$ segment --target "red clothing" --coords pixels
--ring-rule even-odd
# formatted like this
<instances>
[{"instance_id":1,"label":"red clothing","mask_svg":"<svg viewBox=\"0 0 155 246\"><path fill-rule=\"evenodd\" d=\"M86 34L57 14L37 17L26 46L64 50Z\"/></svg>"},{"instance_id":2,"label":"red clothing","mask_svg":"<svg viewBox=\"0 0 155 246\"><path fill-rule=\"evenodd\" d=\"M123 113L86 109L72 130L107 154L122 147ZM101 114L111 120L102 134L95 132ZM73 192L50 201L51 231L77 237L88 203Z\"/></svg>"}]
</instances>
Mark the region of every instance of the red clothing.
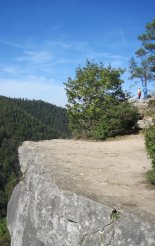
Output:
<instances>
[{"instance_id":1,"label":"red clothing","mask_svg":"<svg viewBox=\"0 0 155 246\"><path fill-rule=\"evenodd\" d=\"M139 87L138 92L138 97L140 100L141 94L141 89Z\"/></svg>"}]
</instances>

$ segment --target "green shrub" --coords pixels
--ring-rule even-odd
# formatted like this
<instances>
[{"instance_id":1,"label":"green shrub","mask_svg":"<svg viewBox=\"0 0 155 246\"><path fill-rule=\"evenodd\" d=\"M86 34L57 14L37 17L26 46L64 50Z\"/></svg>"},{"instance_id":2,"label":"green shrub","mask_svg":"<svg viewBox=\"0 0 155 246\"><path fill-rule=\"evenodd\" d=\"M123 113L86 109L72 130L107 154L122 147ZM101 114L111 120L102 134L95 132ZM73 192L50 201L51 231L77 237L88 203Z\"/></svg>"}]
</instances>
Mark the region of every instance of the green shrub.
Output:
<instances>
[{"instance_id":1,"label":"green shrub","mask_svg":"<svg viewBox=\"0 0 155 246\"><path fill-rule=\"evenodd\" d=\"M152 183L150 184L155 185L155 169L153 168L154 169L150 170L146 173L146 177L149 183Z\"/></svg>"},{"instance_id":2,"label":"green shrub","mask_svg":"<svg viewBox=\"0 0 155 246\"><path fill-rule=\"evenodd\" d=\"M146 130L145 137L145 142L147 151L149 155L152 160L152 170L149 170L146 175L147 179L151 184L155 185L155 126L154 126L150 127L150 128Z\"/></svg>"},{"instance_id":3,"label":"green shrub","mask_svg":"<svg viewBox=\"0 0 155 246\"><path fill-rule=\"evenodd\" d=\"M4 218L2 219L0 219L0 236L4 235L7 231L6 219Z\"/></svg>"},{"instance_id":4,"label":"green shrub","mask_svg":"<svg viewBox=\"0 0 155 246\"><path fill-rule=\"evenodd\" d=\"M2 218L1 220L0 218L0 246L10 246L10 236L8 231L7 226L6 218Z\"/></svg>"},{"instance_id":5,"label":"green shrub","mask_svg":"<svg viewBox=\"0 0 155 246\"><path fill-rule=\"evenodd\" d=\"M150 127L150 128L146 130L145 137L146 148L149 155L152 160L153 166L155 165L155 126L154 126Z\"/></svg>"},{"instance_id":6,"label":"green shrub","mask_svg":"<svg viewBox=\"0 0 155 246\"><path fill-rule=\"evenodd\" d=\"M92 132L92 137L96 139L105 139L108 137L114 137L119 135L123 135L130 134L136 131L136 124L138 120L139 115L138 114L137 109L133 107L126 102L121 102L119 104L109 108L106 109L108 110L105 110L104 114L101 119L99 123L96 127Z\"/></svg>"}]
</instances>

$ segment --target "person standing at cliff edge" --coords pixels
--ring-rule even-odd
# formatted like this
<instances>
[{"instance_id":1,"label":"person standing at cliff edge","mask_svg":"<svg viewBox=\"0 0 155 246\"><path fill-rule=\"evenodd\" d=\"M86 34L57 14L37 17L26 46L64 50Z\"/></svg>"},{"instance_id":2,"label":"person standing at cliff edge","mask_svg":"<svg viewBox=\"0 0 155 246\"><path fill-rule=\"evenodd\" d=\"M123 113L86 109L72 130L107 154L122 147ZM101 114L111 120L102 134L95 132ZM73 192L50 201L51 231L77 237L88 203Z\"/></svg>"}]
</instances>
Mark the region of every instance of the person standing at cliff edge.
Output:
<instances>
[{"instance_id":1,"label":"person standing at cliff edge","mask_svg":"<svg viewBox=\"0 0 155 246\"><path fill-rule=\"evenodd\" d=\"M141 97L141 90L142 89L138 88L138 99L142 98Z\"/></svg>"},{"instance_id":2,"label":"person standing at cliff edge","mask_svg":"<svg viewBox=\"0 0 155 246\"><path fill-rule=\"evenodd\" d=\"M147 99L147 87L145 86L143 87L144 99Z\"/></svg>"}]
</instances>

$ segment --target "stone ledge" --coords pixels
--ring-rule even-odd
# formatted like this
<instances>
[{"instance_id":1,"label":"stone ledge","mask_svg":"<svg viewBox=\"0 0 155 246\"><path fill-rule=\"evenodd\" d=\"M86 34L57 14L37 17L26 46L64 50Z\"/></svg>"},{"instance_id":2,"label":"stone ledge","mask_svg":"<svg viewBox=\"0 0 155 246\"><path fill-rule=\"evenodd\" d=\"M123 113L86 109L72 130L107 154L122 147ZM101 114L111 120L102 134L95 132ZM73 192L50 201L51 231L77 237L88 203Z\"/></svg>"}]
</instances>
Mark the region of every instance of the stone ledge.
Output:
<instances>
[{"instance_id":1,"label":"stone ledge","mask_svg":"<svg viewBox=\"0 0 155 246\"><path fill-rule=\"evenodd\" d=\"M130 245L134 246L141 245L153 246L155 241L155 209L154 204L155 200L155 190L151 190L145 185L143 175L151 165L144 150L144 142L142 136L132 136L115 141L97 142L66 140L58 140L44 141L36 143L32 142L25 142L19 150L19 156L23 174L23 179L15 188L8 205L8 226L11 236L11 246L65 246L69 245L76 246L91 246L109 245L114 246L119 245L126 246ZM119 216L116 219L111 217L115 205Z\"/></svg>"}]
</instances>

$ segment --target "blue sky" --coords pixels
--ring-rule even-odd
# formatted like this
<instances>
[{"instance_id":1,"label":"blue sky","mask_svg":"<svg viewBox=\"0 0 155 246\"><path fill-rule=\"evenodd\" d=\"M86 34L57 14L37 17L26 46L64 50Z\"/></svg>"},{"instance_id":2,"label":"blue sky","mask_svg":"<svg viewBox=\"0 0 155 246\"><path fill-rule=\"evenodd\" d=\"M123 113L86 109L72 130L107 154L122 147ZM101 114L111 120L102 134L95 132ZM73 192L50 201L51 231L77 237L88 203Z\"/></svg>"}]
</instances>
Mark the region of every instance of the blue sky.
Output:
<instances>
[{"instance_id":1,"label":"blue sky","mask_svg":"<svg viewBox=\"0 0 155 246\"><path fill-rule=\"evenodd\" d=\"M0 95L20 98L39 99L64 107L67 101L63 83L66 82L68 77L74 78L75 74L75 70L79 65L84 66L86 59L94 59L96 63L102 61L106 66L110 64L114 67L118 67L127 68L129 60L140 46L140 42L137 38L145 29L146 23L151 22L155 16L155 0L70 0L0 0ZM126 71L123 77L124 81L124 88L128 89L134 83L128 80L128 75ZM137 86L131 89L132 93L136 96Z\"/></svg>"}]
</instances>

